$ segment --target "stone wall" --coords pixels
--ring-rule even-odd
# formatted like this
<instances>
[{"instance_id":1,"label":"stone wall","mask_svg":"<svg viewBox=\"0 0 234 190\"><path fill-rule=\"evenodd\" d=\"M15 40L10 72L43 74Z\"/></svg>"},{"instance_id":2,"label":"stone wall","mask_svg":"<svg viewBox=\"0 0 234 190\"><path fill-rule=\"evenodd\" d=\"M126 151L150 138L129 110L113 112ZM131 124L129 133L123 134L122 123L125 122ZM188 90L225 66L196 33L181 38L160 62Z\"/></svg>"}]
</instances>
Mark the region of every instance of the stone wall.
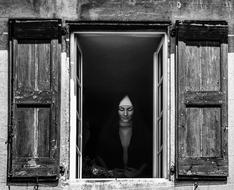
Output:
<instances>
[{"instance_id":1,"label":"stone wall","mask_svg":"<svg viewBox=\"0 0 234 190\"><path fill-rule=\"evenodd\" d=\"M0 3L0 95L0 166L0 190L7 190L6 180L7 168L7 136L8 104L8 62L9 58L8 43L8 28L7 26L9 18L61 18L64 20L87 20L130 21L160 21L165 20L173 23L177 20L226 20L229 24L229 39L228 70L229 104L229 124L228 128L229 132L229 175L227 183L213 182L200 183L198 189L234 189L234 137L234 114L234 76L234 0L173 0L49 0L1 0ZM158 180L113 180L101 182L96 182L88 180L82 180L68 181L69 155L69 74L70 71L68 50L66 47L66 39L64 37L61 58L61 138L60 157L60 162L66 169L65 175L61 177L58 187L39 187L39 189L48 189L52 190L63 189L145 189L180 189L184 190L193 188L193 182L189 182L176 184L167 180L162 179ZM172 73L169 73L172 80L175 73L173 73L174 55L174 43L172 43L170 64ZM33 186L11 186L10 189L16 190L27 189L33 189ZM171 93L174 93L172 84ZM171 114L175 108L172 107ZM174 146L173 140L171 146Z\"/></svg>"}]
</instances>

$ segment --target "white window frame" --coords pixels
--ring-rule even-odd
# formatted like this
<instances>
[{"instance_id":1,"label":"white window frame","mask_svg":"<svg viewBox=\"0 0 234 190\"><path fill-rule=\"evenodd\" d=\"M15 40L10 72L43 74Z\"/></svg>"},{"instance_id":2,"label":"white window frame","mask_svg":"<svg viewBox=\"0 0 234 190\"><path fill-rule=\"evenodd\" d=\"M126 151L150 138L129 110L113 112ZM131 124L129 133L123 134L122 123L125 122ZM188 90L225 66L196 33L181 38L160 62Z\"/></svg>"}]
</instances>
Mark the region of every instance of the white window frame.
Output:
<instances>
[{"instance_id":1,"label":"white window frame","mask_svg":"<svg viewBox=\"0 0 234 190\"><path fill-rule=\"evenodd\" d=\"M153 134L155 134L156 138L153 138L154 143L153 141L154 146L153 151L153 162L155 167L152 169L154 169L153 174L154 177L159 177L159 170L155 169L159 167L158 164L158 153L163 150L163 178L167 178L168 165L166 161L168 160L168 150L167 152L168 143L167 139L169 136L167 132L168 132L168 124L167 120L168 116L167 109L168 111L168 99L166 98L168 93L167 90L167 72L168 74L167 68L168 68L166 63L167 61L167 55L165 55L168 51L167 49L166 36L163 36L154 54L154 68L153 66L154 72L154 88L154 95L153 97L154 101L153 116L154 114L153 121L154 124L153 129ZM162 49L163 54L162 65L163 69L162 78L161 84L163 84L163 101L162 103L163 105L161 118L158 117L159 115L157 107L158 107L158 82L159 84L158 77L158 55L161 49ZM162 150L159 150L158 145L158 141L157 137L159 136L158 131L159 130L158 121L158 120L162 118L163 120L163 138L163 143Z\"/></svg>"},{"instance_id":2,"label":"white window frame","mask_svg":"<svg viewBox=\"0 0 234 190\"><path fill-rule=\"evenodd\" d=\"M169 107L171 98L168 92L169 88L169 79L168 70L169 66L168 53L168 35L164 32L149 32L145 31L141 32L108 32L104 31L98 32L83 31L81 32L75 32L71 33L70 38L70 156L69 179L72 180L78 179L82 179L82 153L78 168L76 168L76 153L77 149L76 144L76 140L77 128L77 124L76 120L77 114L77 106L76 88L75 88L77 80L76 66L77 60L77 52L78 42L76 36L80 34L113 34L135 36L133 35L142 36L152 35L157 36L162 36L161 41L159 45L155 47L157 53L162 46L163 50L163 97L164 95L163 104L163 130L164 128L163 135L163 157L164 161L163 170L163 178L167 179L169 178L169 171L171 160L170 161L171 156L169 154L170 148L169 144L170 140L169 119ZM153 130L155 135L156 121L156 98L157 90L155 80L156 80L155 76L157 60L153 54L154 58L154 65L153 98L154 96L153 102L154 106L153 117ZM156 138L153 137L153 173L153 177L147 179L156 179L160 181L161 178L157 178L156 170L155 166L156 166L155 160L156 156ZM83 90L82 86L83 84L82 74L81 75L81 101L82 99ZM91 180L102 180L104 179L98 178L97 178ZM83 110L82 100L81 102L81 110ZM81 56L81 69L82 67L82 54ZM78 169L78 177L76 177L76 172ZM78 137L82 140L82 134ZM111 178L108 180L115 180L115 178ZM81 118L81 127L82 125L82 116ZM81 55L83 51L80 49ZM82 148L80 151L82 152Z\"/></svg>"}]
</instances>

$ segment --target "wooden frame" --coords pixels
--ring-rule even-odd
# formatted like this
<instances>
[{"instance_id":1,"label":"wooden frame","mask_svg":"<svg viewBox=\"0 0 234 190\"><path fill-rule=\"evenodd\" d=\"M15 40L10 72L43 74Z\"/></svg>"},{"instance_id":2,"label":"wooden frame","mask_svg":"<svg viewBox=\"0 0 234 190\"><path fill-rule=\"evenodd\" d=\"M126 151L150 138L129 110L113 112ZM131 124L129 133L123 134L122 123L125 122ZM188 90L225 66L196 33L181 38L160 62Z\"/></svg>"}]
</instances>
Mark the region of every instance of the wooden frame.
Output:
<instances>
[{"instance_id":1,"label":"wooden frame","mask_svg":"<svg viewBox=\"0 0 234 190\"><path fill-rule=\"evenodd\" d=\"M228 26L225 21L177 21L177 64L176 73L177 87L176 96L177 100L176 121L176 180L226 180L228 175L228 149L227 145L228 137L226 128L228 124L227 105L228 107L227 76L227 42ZM203 53L203 61L198 62L203 64L203 71L197 72L199 67L195 69L190 66L197 66L195 57L199 52ZM191 72L188 68L193 69L193 73L202 73L207 76L205 68L209 66L209 74L207 78L201 75L188 77ZM195 124L197 115L201 118L205 114L207 120L201 119L198 121L201 123ZM193 142L186 139L191 139L191 134L199 134L193 138ZM214 134L217 136L208 135L204 132L209 131L209 134ZM193 83L185 82L192 79ZM212 68L216 63L217 69ZM185 63L189 65L185 70ZM193 132L196 128L200 132ZM187 55L195 53L192 57ZM214 53L209 53L211 48ZM209 56L216 56L211 59ZM212 64L208 60L213 60ZM211 84L206 84L207 80ZM187 60L188 56L191 60ZM207 55L203 52L208 52ZM200 76L200 81L198 80ZM202 148L197 148L199 146Z\"/></svg>"},{"instance_id":2,"label":"wooden frame","mask_svg":"<svg viewBox=\"0 0 234 190\"><path fill-rule=\"evenodd\" d=\"M9 90L8 135L8 183L29 183L27 184L49 183L54 186L58 181L59 172L60 136L60 80L61 26L61 19L9 19ZM26 65L30 62L35 64L38 70L35 73L35 80L30 78L24 79L30 83L34 82L35 87L25 91L20 89L17 85L18 81L20 80L16 73L20 67L18 66L19 62L19 56L25 56L26 60L21 62ZM21 139L16 143L16 138L20 138L19 132L20 126L27 127L27 131L33 131L31 136L35 140L30 151L33 149L32 157L27 154L20 154L14 150L16 146L11 143L24 147L24 144L30 141L32 139ZM50 74L45 73L51 80L46 81L46 87L39 87L38 77L40 69L38 69L41 63L49 63L48 65ZM51 141L53 143L45 142L38 137L44 137L43 135L39 136L39 125L41 114L38 110L42 110L46 113L41 117L45 118L46 124L41 124L43 130L45 130L44 126L49 127L48 131L45 132L47 140ZM20 114L25 115L32 114L31 110L33 110L33 117L25 120L26 122L33 118L33 123L23 125L19 123ZM49 150L45 150L47 155L42 155L44 150L39 153L40 145L38 144L42 142L49 146ZM38 53L42 52L47 52L42 59ZM22 84L22 88L27 88L27 85ZM17 53L20 51L24 51L26 53ZM46 33L51 29L51 33ZM28 47L30 51L26 51ZM40 60L45 59L44 62ZM24 98L19 99L20 96ZM43 36L45 33L48 35ZM34 57L34 62L32 57Z\"/></svg>"},{"instance_id":3,"label":"wooden frame","mask_svg":"<svg viewBox=\"0 0 234 190\"><path fill-rule=\"evenodd\" d=\"M117 31L119 32L113 31L104 30L98 31L85 31L76 31L71 34L70 40L71 46L70 45L71 59L71 71L72 75L74 74L74 70L77 59L76 55L77 53L76 48L78 44L76 37L77 34L83 33L88 34L86 33L93 34L103 34L110 33L122 35L158 35L162 36L162 39L160 45L163 49L163 60L164 64L163 65L164 69L163 79L165 84L163 89L164 97L164 110L165 110L164 115L165 119L163 123L164 133L163 137L164 145L164 158L165 162L163 168L164 173L163 178L168 178L169 159L168 152L168 144L170 136L168 131L169 127L167 126L168 122L168 106L170 103L170 98L168 95L168 80L169 82L167 71L168 73L168 61L167 56L168 51L167 42L168 44L167 35L165 32L159 32L156 30L152 32L147 30L133 31ZM70 171L70 179L76 179L75 162L75 154L74 156L76 137L73 136L76 132L75 110L76 101L77 101L74 95L73 96L74 92L73 87L75 81L73 76L71 78L70 89L71 87L70 94L70 122L71 127L70 134ZM80 166L78 177L80 180L82 177L82 171ZM154 166L154 172L153 177L156 177L155 170L156 172L156 166ZM156 147L155 140L153 147ZM155 154L153 154L153 159L155 159ZM82 164L82 160L80 160L79 163ZM155 89L154 91L154 97L155 95Z\"/></svg>"},{"instance_id":4,"label":"wooden frame","mask_svg":"<svg viewBox=\"0 0 234 190\"><path fill-rule=\"evenodd\" d=\"M163 156L164 160L167 160L166 162L163 162L163 176L161 177L167 178L168 176L168 161L168 157L167 153L168 151L162 151L165 150L166 150L168 146L167 139L169 135L168 136L168 131L169 127L167 125L168 116L167 112L168 108L168 101L170 97L167 96L168 93L167 86L168 81L167 76L168 71L167 58L167 37L168 36L164 35L161 40L160 44L159 44L155 53L154 54L154 107L154 115L153 120L154 125L153 132L156 136L156 138L153 138L154 142L153 157L154 166L153 176L155 177L160 177L159 170L155 169L160 167L158 163L159 163L158 156L159 152L163 152ZM159 105L158 104L158 86L160 85L163 84L163 96L164 96L162 104L163 106L162 111L162 115L161 113L159 114L157 109ZM158 120L162 118L163 118L163 124L162 122L163 128L163 137L161 137L163 141L162 150L158 149L159 143L158 145L158 140L157 138L159 134L159 131ZM162 50L162 69L163 71L161 81L158 81L158 63L159 65L158 55L161 50Z\"/></svg>"}]
</instances>

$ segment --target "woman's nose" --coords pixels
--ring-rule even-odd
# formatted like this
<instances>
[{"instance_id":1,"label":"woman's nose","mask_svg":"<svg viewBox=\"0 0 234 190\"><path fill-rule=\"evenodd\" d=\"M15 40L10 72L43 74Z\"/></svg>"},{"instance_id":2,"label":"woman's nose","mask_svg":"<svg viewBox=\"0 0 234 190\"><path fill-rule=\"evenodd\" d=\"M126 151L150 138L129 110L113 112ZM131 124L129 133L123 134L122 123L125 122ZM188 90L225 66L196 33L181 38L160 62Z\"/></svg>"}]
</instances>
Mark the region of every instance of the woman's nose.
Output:
<instances>
[{"instance_id":1,"label":"woman's nose","mask_svg":"<svg viewBox=\"0 0 234 190\"><path fill-rule=\"evenodd\" d=\"M126 110L124 110L124 115L127 116L128 115L128 111Z\"/></svg>"}]
</instances>

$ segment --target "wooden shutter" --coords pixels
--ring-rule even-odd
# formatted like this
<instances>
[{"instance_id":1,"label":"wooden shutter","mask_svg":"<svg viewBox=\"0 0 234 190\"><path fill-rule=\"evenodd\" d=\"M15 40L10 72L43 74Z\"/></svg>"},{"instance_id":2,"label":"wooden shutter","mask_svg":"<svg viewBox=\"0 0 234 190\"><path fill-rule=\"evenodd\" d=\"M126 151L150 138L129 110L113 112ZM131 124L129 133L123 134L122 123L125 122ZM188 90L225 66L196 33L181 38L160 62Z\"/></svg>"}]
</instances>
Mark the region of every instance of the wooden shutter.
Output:
<instances>
[{"instance_id":1,"label":"wooden shutter","mask_svg":"<svg viewBox=\"0 0 234 190\"><path fill-rule=\"evenodd\" d=\"M177 118L176 133L177 131L176 154L177 163L176 166L176 175L177 179L191 178L210 179L218 178L219 179L225 179L228 174L228 136L227 132L228 118L228 94L227 81L228 77L227 72L227 40L228 28L226 22L218 22L212 21L208 22L202 21L185 21L176 23L177 31Z\"/></svg>"},{"instance_id":2,"label":"wooden shutter","mask_svg":"<svg viewBox=\"0 0 234 190\"><path fill-rule=\"evenodd\" d=\"M10 20L10 51L11 53L9 82L10 86L9 127L9 159L8 176L10 180L18 179L23 180L27 180L32 178L38 180L44 180L49 179L57 180L59 172L59 113L60 103L59 99L60 91L59 87L60 85L60 36L61 20Z\"/></svg>"}]
</instances>

